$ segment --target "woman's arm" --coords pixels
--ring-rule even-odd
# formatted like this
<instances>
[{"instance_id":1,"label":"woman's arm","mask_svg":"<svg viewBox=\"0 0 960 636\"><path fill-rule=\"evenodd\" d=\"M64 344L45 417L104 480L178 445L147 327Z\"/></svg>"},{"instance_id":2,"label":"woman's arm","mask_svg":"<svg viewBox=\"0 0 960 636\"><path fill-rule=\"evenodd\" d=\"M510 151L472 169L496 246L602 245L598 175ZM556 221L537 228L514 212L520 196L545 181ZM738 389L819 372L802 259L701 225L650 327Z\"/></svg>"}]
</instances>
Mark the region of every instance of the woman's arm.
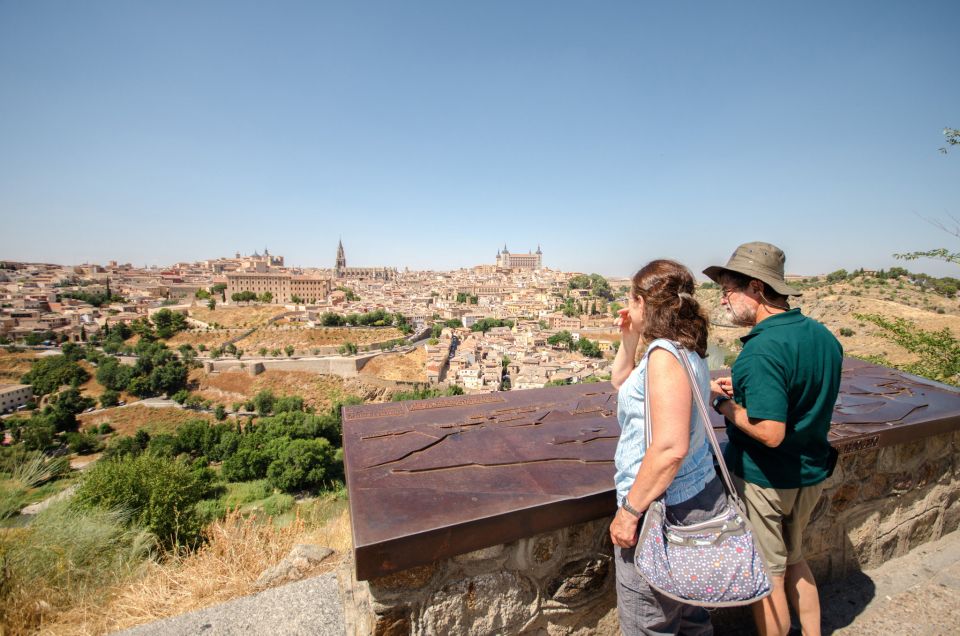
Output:
<instances>
[{"instance_id":1,"label":"woman's arm","mask_svg":"<svg viewBox=\"0 0 960 636\"><path fill-rule=\"evenodd\" d=\"M689 449L690 424L692 395L689 379L680 362L667 350L658 347L649 356L647 371L649 375L649 393L647 397L647 416L652 418L652 440L648 440L648 447L633 485L627 495L627 502L641 514L658 497L664 492L673 480ZM639 519L621 507L616 514L610 528L612 542L624 549L636 544Z\"/></svg>"}]
</instances>

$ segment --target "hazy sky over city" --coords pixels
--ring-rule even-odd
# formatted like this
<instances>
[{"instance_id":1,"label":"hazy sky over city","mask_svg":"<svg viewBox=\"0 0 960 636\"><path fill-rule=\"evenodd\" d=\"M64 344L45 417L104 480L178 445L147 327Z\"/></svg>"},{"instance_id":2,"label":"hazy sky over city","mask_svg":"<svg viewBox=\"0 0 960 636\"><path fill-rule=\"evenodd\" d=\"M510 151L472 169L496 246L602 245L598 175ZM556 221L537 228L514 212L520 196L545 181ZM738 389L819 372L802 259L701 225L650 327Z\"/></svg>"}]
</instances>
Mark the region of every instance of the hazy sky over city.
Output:
<instances>
[{"instance_id":1,"label":"hazy sky over city","mask_svg":"<svg viewBox=\"0 0 960 636\"><path fill-rule=\"evenodd\" d=\"M349 265L447 269L492 262L498 247L523 252L542 246L547 267L625 276L654 256L676 257L696 270L726 259L740 241L768 240L787 250L789 272L811 274L842 268L899 266L892 253L944 246L960 251L959 241L923 220L960 217L960 147L942 156L944 126L960 128L959 2L599 2L527 1L423 2L98 1L0 0L0 258L68 263L117 261L151 265L262 251L284 254L289 265L331 267L342 236ZM928 261L905 264L916 271L960 276L957 268Z\"/></svg>"}]
</instances>

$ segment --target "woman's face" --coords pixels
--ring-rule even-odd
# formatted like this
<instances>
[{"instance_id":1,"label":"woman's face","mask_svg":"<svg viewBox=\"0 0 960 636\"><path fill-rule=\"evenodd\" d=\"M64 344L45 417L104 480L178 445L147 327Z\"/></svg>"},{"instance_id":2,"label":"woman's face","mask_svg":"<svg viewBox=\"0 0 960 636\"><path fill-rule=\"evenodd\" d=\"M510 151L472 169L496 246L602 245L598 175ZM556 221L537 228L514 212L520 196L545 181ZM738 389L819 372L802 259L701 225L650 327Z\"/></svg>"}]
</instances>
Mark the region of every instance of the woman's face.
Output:
<instances>
[{"instance_id":1,"label":"woman's face","mask_svg":"<svg viewBox=\"0 0 960 636\"><path fill-rule=\"evenodd\" d=\"M642 331L644 316L644 301L642 297L637 296L635 297L631 295L628 305L628 314L630 318L632 330L636 333L640 334Z\"/></svg>"}]
</instances>

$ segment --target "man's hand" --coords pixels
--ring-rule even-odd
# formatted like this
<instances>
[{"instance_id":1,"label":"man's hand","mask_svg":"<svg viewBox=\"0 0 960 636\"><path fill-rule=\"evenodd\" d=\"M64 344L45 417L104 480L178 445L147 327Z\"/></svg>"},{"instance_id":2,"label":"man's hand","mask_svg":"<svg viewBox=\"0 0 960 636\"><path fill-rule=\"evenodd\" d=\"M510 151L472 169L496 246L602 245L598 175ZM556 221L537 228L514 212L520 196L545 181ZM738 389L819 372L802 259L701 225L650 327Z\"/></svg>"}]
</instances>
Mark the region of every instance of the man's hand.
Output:
<instances>
[{"instance_id":1,"label":"man's hand","mask_svg":"<svg viewBox=\"0 0 960 636\"><path fill-rule=\"evenodd\" d=\"M733 389L732 378L728 377L722 377L711 381L711 400L721 395L729 398L733 398Z\"/></svg>"},{"instance_id":2,"label":"man's hand","mask_svg":"<svg viewBox=\"0 0 960 636\"><path fill-rule=\"evenodd\" d=\"M613 544L622 548L629 548L636 545L638 532L639 519L621 508L619 508L610 527L610 534Z\"/></svg>"}]
</instances>

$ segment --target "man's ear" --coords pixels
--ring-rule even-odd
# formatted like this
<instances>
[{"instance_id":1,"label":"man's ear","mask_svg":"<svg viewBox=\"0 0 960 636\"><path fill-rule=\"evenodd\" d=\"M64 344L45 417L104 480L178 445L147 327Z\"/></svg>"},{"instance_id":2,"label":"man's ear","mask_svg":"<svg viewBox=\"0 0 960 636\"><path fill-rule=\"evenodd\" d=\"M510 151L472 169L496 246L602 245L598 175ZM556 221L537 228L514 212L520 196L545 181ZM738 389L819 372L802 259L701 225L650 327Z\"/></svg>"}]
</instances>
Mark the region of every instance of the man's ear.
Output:
<instances>
[{"instance_id":1,"label":"man's ear","mask_svg":"<svg viewBox=\"0 0 960 636\"><path fill-rule=\"evenodd\" d=\"M752 279L748 285L749 288L758 295L762 295L765 287L763 282L757 279Z\"/></svg>"}]
</instances>

